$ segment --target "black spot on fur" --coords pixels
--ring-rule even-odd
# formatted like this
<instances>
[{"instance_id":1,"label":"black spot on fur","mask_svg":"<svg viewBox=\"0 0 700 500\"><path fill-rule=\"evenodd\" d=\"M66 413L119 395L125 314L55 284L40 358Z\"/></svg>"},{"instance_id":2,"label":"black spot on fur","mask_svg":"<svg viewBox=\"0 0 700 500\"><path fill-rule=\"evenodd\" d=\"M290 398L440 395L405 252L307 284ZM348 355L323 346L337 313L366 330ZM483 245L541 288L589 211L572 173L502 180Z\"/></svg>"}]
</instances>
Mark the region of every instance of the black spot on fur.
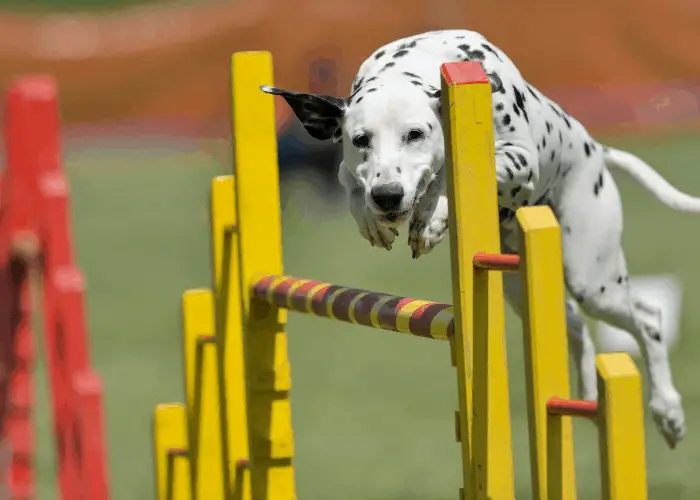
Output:
<instances>
[{"instance_id":1,"label":"black spot on fur","mask_svg":"<svg viewBox=\"0 0 700 500\"><path fill-rule=\"evenodd\" d=\"M509 129L510 132L514 132L515 131L515 127L513 126L512 125Z\"/></svg>"},{"instance_id":2,"label":"black spot on fur","mask_svg":"<svg viewBox=\"0 0 700 500\"><path fill-rule=\"evenodd\" d=\"M529 120L527 112L525 108L525 94L521 92L513 85L513 90L515 94L516 102L517 107L521 110L526 121L529 123Z\"/></svg>"},{"instance_id":3,"label":"black spot on fur","mask_svg":"<svg viewBox=\"0 0 700 500\"><path fill-rule=\"evenodd\" d=\"M431 132L433 130L433 126L429 123L428 122L427 126Z\"/></svg>"},{"instance_id":4,"label":"black spot on fur","mask_svg":"<svg viewBox=\"0 0 700 500\"><path fill-rule=\"evenodd\" d=\"M512 181L514 179L514 175L512 170L508 167L505 167L507 173L510 180Z\"/></svg>"},{"instance_id":5,"label":"black spot on fur","mask_svg":"<svg viewBox=\"0 0 700 500\"><path fill-rule=\"evenodd\" d=\"M481 50L477 50L471 51L469 45L463 44L456 47L465 53L464 54L468 60L472 60L483 61L485 58L485 54Z\"/></svg>"},{"instance_id":6,"label":"black spot on fur","mask_svg":"<svg viewBox=\"0 0 700 500\"><path fill-rule=\"evenodd\" d=\"M356 103L358 103L362 100L364 96L360 96L357 100Z\"/></svg>"},{"instance_id":7,"label":"black spot on fur","mask_svg":"<svg viewBox=\"0 0 700 500\"><path fill-rule=\"evenodd\" d=\"M514 113L518 116L520 116L520 110L516 104L517 103L513 103L513 109Z\"/></svg>"},{"instance_id":8,"label":"black spot on fur","mask_svg":"<svg viewBox=\"0 0 700 500\"><path fill-rule=\"evenodd\" d=\"M397 58L403 57L409 53L409 51L404 49L401 49L394 53L392 57L396 59Z\"/></svg>"},{"instance_id":9,"label":"black spot on fur","mask_svg":"<svg viewBox=\"0 0 700 500\"><path fill-rule=\"evenodd\" d=\"M502 121L503 125L508 126L511 122L511 118L509 114L507 114L503 117Z\"/></svg>"},{"instance_id":10,"label":"black spot on fur","mask_svg":"<svg viewBox=\"0 0 700 500\"><path fill-rule=\"evenodd\" d=\"M555 157L555 151L553 150L551 154L550 161L554 161Z\"/></svg>"},{"instance_id":11,"label":"black spot on fur","mask_svg":"<svg viewBox=\"0 0 700 500\"><path fill-rule=\"evenodd\" d=\"M376 78L378 77L374 76L369 78L368 78L366 82L367 83L369 83L378 79Z\"/></svg>"},{"instance_id":12,"label":"black spot on fur","mask_svg":"<svg viewBox=\"0 0 700 500\"><path fill-rule=\"evenodd\" d=\"M601 172L598 177L594 185L594 196L598 196L599 193L603 186L603 173Z\"/></svg>"},{"instance_id":13,"label":"black spot on fur","mask_svg":"<svg viewBox=\"0 0 700 500\"><path fill-rule=\"evenodd\" d=\"M520 153L518 153L517 156L519 160L523 167L526 167L528 164L526 159L524 155Z\"/></svg>"},{"instance_id":14,"label":"black spot on fur","mask_svg":"<svg viewBox=\"0 0 700 500\"><path fill-rule=\"evenodd\" d=\"M475 50L468 53L468 56L470 60L474 60L483 61L485 58L485 54L480 50Z\"/></svg>"},{"instance_id":15,"label":"black spot on fur","mask_svg":"<svg viewBox=\"0 0 700 500\"><path fill-rule=\"evenodd\" d=\"M414 73L405 71L405 72L402 73L405 75L414 78L420 79L422 78L418 75Z\"/></svg>"},{"instance_id":16,"label":"black spot on fur","mask_svg":"<svg viewBox=\"0 0 700 500\"><path fill-rule=\"evenodd\" d=\"M367 162L369 157L369 154L367 152L363 152L362 154L363 160L363 162Z\"/></svg>"},{"instance_id":17,"label":"black spot on fur","mask_svg":"<svg viewBox=\"0 0 700 500\"><path fill-rule=\"evenodd\" d=\"M367 93L376 92L377 90L377 88L370 88L372 89L368 89L367 92Z\"/></svg>"},{"instance_id":18,"label":"black spot on fur","mask_svg":"<svg viewBox=\"0 0 700 500\"><path fill-rule=\"evenodd\" d=\"M521 189L520 187L516 187L511 190L510 195L513 199L514 198L520 193Z\"/></svg>"},{"instance_id":19,"label":"black spot on fur","mask_svg":"<svg viewBox=\"0 0 700 500\"><path fill-rule=\"evenodd\" d=\"M563 144L563 136L561 131L559 131L559 136L560 144Z\"/></svg>"},{"instance_id":20,"label":"black spot on fur","mask_svg":"<svg viewBox=\"0 0 700 500\"><path fill-rule=\"evenodd\" d=\"M591 151L590 147L588 143L584 143L584 150L586 157L590 157Z\"/></svg>"},{"instance_id":21,"label":"black spot on fur","mask_svg":"<svg viewBox=\"0 0 700 500\"><path fill-rule=\"evenodd\" d=\"M506 150L505 154L511 161L517 170L520 170L521 168L515 157L511 152L507 151Z\"/></svg>"},{"instance_id":22,"label":"black spot on fur","mask_svg":"<svg viewBox=\"0 0 700 500\"><path fill-rule=\"evenodd\" d=\"M566 124L569 129L573 128L572 127L571 123L565 115L562 115L562 117Z\"/></svg>"},{"instance_id":23,"label":"black spot on fur","mask_svg":"<svg viewBox=\"0 0 700 500\"><path fill-rule=\"evenodd\" d=\"M619 276L617 280L617 284L622 284L623 282L623 277L621 276Z\"/></svg>"},{"instance_id":24,"label":"black spot on fur","mask_svg":"<svg viewBox=\"0 0 700 500\"><path fill-rule=\"evenodd\" d=\"M661 340L662 340L660 335L659 332L654 332L650 334L651 339L657 342L661 342Z\"/></svg>"},{"instance_id":25,"label":"black spot on fur","mask_svg":"<svg viewBox=\"0 0 700 500\"><path fill-rule=\"evenodd\" d=\"M353 85L353 92L355 92L360 89L364 79L362 78L360 78L354 82Z\"/></svg>"},{"instance_id":26,"label":"black spot on fur","mask_svg":"<svg viewBox=\"0 0 700 500\"><path fill-rule=\"evenodd\" d=\"M527 85L528 92L539 102L541 102L540 98L538 97L530 85Z\"/></svg>"},{"instance_id":27,"label":"black spot on fur","mask_svg":"<svg viewBox=\"0 0 700 500\"><path fill-rule=\"evenodd\" d=\"M497 103L495 107L496 111L503 111L504 107L505 106L501 103Z\"/></svg>"},{"instance_id":28,"label":"black spot on fur","mask_svg":"<svg viewBox=\"0 0 700 500\"><path fill-rule=\"evenodd\" d=\"M543 149L546 148L546 137L543 137L542 140L542 147Z\"/></svg>"},{"instance_id":29,"label":"black spot on fur","mask_svg":"<svg viewBox=\"0 0 700 500\"><path fill-rule=\"evenodd\" d=\"M600 291L600 293L604 293L606 289L606 287L605 286L601 286Z\"/></svg>"},{"instance_id":30,"label":"black spot on fur","mask_svg":"<svg viewBox=\"0 0 700 500\"><path fill-rule=\"evenodd\" d=\"M379 71L381 72L385 71L387 69L392 67L396 65L396 63L392 61L390 62L389 62Z\"/></svg>"},{"instance_id":31,"label":"black spot on fur","mask_svg":"<svg viewBox=\"0 0 700 500\"><path fill-rule=\"evenodd\" d=\"M380 50L382 51L377 52L374 57L376 61L377 60L380 59L384 54L385 56L385 50Z\"/></svg>"},{"instance_id":32,"label":"black spot on fur","mask_svg":"<svg viewBox=\"0 0 700 500\"><path fill-rule=\"evenodd\" d=\"M547 133L551 133L552 129L552 124L548 121L546 121L546 125Z\"/></svg>"},{"instance_id":33,"label":"black spot on fur","mask_svg":"<svg viewBox=\"0 0 700 500\"><path fill-rule=\"evenodd\" d=\"M532 170L531 169L528 175L527 181L529 182L531 181L534 174Z\"/></svg>"},{"instance_id":34,"label":"black spot on fur","mask_svg":"<svg viewBox=\"0 0 700 500\"><path fill-rule=\"evenodd\" d=\"M482 43L481 45L486 51L492 53L499 61L503 61L502 60L499 55L492 47L487 44Z\"/></svg>"},{"instance_id":35,"label":"black spot on fur","mask_svg":"<svg viewBox=\"0 0 700 500\"><path fill-rule=\"evenodd\" d=\"M487 76L491 85L492 93L504 92L504 88L502 80L496 72L488 73L487 72Z\"/></svg>"},{"instance_id":36,"label":"black spot on fur","mask_svg":"<svg viewBox=\"0 0 700 500\"><path fill-rule=\"evenodd\" d=\"M411 83L417 86L421 86L423 85L422 82L415 80L411 80Z\"/></svg>"},{"instance_id":37,"label":"black spot on fur","mask_svg":"<svg viewBox=\"0 0 700 500\"><path fill-rule=\"evenodd\" d=\"M563 228L565 233L570 234L571 234L572 231L570 226L566 225Z\"/></svg>"}]
</instances>

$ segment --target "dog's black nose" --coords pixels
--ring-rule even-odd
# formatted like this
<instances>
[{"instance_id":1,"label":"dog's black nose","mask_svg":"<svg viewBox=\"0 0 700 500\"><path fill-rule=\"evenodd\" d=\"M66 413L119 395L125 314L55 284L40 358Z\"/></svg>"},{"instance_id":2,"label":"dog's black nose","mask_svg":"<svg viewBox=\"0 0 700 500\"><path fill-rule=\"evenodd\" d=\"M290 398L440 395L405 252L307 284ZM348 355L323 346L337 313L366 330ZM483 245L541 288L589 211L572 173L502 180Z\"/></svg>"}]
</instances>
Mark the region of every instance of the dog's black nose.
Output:
<instances>
[{"instance_id":1,"label":"dog's black nose","mask_svg":"<svg viewBox=\"0 0 700 500\"><path fill-rule=\"evenodd\" d=\"M379 185L372 188L370 194L372 199L379 209L390 212L399 208L404 196L404 191L402 185L396 181L391 183Z\"/></svg>"}]
</instances>

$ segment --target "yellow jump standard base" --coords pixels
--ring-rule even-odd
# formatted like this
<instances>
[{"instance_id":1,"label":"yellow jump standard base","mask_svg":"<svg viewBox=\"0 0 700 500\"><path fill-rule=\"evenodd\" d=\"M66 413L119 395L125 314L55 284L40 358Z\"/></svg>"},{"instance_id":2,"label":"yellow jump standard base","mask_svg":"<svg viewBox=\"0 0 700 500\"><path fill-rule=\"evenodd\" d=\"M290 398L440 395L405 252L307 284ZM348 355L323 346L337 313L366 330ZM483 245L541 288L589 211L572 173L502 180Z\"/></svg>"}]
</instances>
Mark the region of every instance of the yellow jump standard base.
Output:
<instances>
[{"instance_id":1,"label":"yellow jump standard base","mask_svg":"<svg viewBox=\"0 0 700 500\"><path fill-rule=\"evenodd\" d=\"M462 451L462 498L472 500L513 500L514 484L501 271L522 273L524 312L523 316L533 500L572 500L576 498L571 417L580 416L598 419L604 500L646 500L645 450L640 376L627 354L602 354L597 357L600 397L599 404L570 401L560 229L550 208L542 206L518 209L522 255L500 256L492 117L491 87L479 62L452 63L441 66L449 205L449 231L453 284L453 306L285 276L283 270L274 97L259 90L260 85L273 85L272 57L267 51L234 53L231 68L234 175L217 177L212 181L211 206L212 290L187 290L182 301L186 404L158 404L154 416L154 448L158 500L295 500L294 445L289 397L291 381L286 332L287 310L450 342L452 362L456 369L459 405L456 414L456 436Z\"/></svg>"}]
</instances>

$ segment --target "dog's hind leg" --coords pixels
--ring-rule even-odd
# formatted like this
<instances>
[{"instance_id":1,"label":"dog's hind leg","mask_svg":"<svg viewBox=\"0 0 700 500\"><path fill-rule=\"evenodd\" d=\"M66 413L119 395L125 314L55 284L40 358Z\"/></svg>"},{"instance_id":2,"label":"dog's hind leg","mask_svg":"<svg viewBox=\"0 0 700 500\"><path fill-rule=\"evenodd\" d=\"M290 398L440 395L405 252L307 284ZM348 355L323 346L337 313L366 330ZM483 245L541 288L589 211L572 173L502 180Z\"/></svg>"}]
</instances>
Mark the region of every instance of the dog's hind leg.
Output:
<instances>
[{"instance_id":1,"label":"dog's hind leg","mask_svg":"<svg viewBox=\"0 0 700 500\"><path fill-rule=\"evenodd\" d=\"M659 315L650 314L654 307L639 299L633 299L630 289L625 259L621 246L622 220L621 198L612 178L605 168L602 161L594 162L595 154L586 164L580 165L577 172L572 172L569 183L565 186L557 208L557 213L562 229L562 244L566 285L585 313L631 333L639 344L644 357L648 375L650 406L656 424L670 446L674 447L685 436L684 414L680 396L673 383L666 344L663 342Z\"/></svg>"}]
</instances>

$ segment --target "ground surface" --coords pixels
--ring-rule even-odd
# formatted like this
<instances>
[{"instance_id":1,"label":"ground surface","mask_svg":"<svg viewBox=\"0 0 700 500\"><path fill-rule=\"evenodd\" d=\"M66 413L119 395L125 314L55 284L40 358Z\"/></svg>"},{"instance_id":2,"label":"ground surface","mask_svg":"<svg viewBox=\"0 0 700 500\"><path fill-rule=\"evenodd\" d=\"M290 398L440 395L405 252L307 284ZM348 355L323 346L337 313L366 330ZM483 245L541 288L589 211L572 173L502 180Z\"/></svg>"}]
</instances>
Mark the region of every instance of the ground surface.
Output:
<instances>
[{"instance_id":1,"label":"ground surface","mask_svg":"<svg viewBox=\"0 0 700 500\"><path fill-rule=\"evenodd\" d=\"M126 144L115 150L68 152L68 172L72 183L79 259L89 284L88 306L94 364L104 378L113 500L146 500L155 498L151 449L151 416L155 403L184 399L179 325L180 297L185 289L209 285L207 201L210 178L229 169L204 153L147 149ZM454 499L460 484L458 448L454 440L455 379L446 345L293 314L289 325L299 498L307 500L367 500ZM685 294L681 344L671 355L675 377L687 405L688 435L677 451L669 452L648 419L647 444L651 499L691 500L700 497L700 385L696 382L700 347L700 310L696 305L700 296L700 218L672 213L622 175L617 175L625 200L627 256L632 274L666 272L679 274ZM288 198L284 211L284 256L286 273L360 287L441 301L451 301L447 244L414 262L406 245L397 244L391 254L370 247L356 232L354 223L344 206L329 207L316 195L286 187ZM531 498L530 492L520 323L509 313L507 317L514 441L519 499ZM677 185L700 194L699 143L690 137L635 146L635 150ZM599 499L596 441L592 426L585 422L576 426L579 499ZM41 499L53 499L53 454L49 439L45 381L39 377L39 410Z\"/></svg>"}]
</instances>

